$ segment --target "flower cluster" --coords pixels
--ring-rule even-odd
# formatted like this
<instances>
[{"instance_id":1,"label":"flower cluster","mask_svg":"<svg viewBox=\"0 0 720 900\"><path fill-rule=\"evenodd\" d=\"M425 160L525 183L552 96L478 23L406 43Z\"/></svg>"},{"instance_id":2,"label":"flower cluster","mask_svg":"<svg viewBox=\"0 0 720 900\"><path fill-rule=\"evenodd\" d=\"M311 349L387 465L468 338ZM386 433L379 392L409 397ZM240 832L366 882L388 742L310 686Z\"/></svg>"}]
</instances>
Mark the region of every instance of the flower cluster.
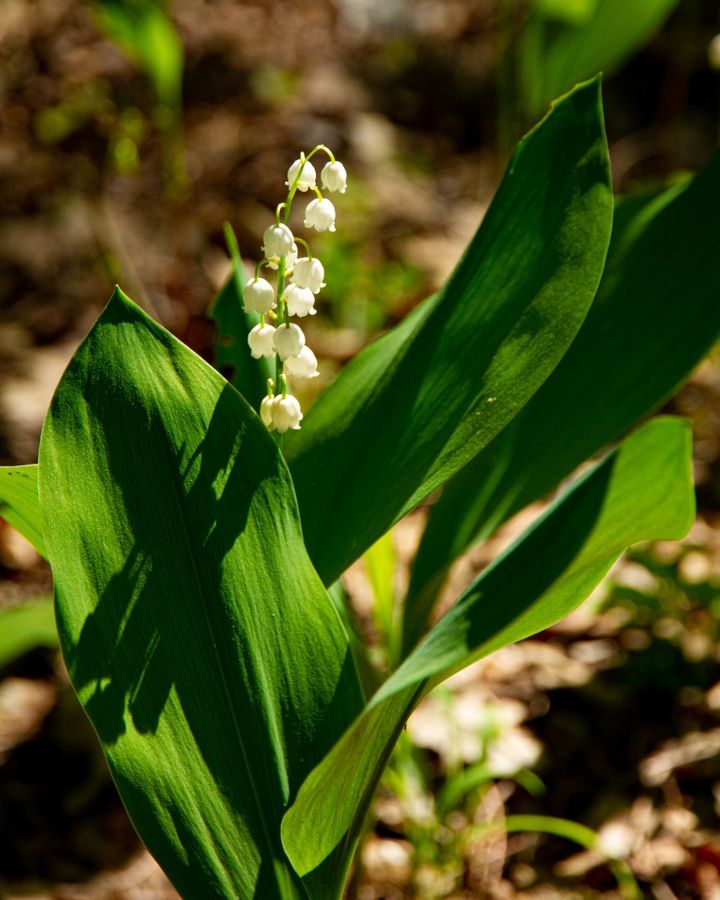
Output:
<instances>
[{"instance_id":1,"label":"flower cluster","mask_svg":"<svg viewBox=\"0 0 720 900\"><path fill-rule=\"evenodd\" d=\"M260 323L249 332L248 343L254 358L267 357L275 359L275 379L268 379L268 394L262 401L260 415L267 428L283 433L290 429L299 429L302 413L298 399L288 393L286 373L295 378L312 378L318 376L316 356L306 344L303 330L290 320L290 316L303 317L315 314L315 297L325 285L323 265L312 253L307 241L295 236L288 225L293 201L297 192L312 191L316 196L306 205L304 225L317 231L335 231L335 209L333 203L323 195L317 183L317 172L310 159L322 151L330 158L320 172L321 187L328 192L345 192L347 179L346 169L324 145L318 145L306 157L304 153L289 167L286 184L288 191L286 200L277 206L275 223L265 230L263 238L263 256L256 269L255 276L249 279L244 290L244 311L260 313ZM259 275L263 266L277 272L277 287ZM299 243L307 255L300 257Z\"/></svg>"}]
</instances>

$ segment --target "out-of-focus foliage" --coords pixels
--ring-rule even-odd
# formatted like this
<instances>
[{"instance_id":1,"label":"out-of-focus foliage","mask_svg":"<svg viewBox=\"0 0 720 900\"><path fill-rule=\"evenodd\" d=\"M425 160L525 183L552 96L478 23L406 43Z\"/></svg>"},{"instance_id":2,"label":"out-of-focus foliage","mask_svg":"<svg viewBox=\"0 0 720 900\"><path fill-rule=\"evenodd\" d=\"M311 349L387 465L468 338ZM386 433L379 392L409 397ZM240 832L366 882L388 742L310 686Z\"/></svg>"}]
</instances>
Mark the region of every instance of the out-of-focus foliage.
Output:
<instances>
[{"instance_id":1,"label":"out-of-focus foliage","mask_svg":"<svg viewBox=\"0 0 720 900\"><path fill-rule=\"evenodd\" d=\"M661 26L680 0L569 0L535 0L520 38L520 64L523 98L528 117L533 118L558 94L597 71L610 72L647 41Z\"/></svg>"},{"instance_id":2,"label":"out-of-focus foliage","mask_svg":"<svg viewBox=\"0 0 720 900\"><path fill-rule=\"evenodd\" d=\"M123 50L134 63L148 74L154 86L160 104L175 114L181 106L184 56L183 46L173 25L159 0L96 0L95 5L98 23Z\"/></svg>"},{"instance_id":3,"label":"out-of-focus foliage","mask_svg":"<svg viewBox=\"0 0 720 900\"><path fill-rule=\"evenodd\" d=\"M160 0L96 0L95 5L98 24L123 50L134 64L147 73L154 87L158 101L154 114L155 122L163 137L164 164L168 185L174 189L184 186L187 179L183 157L182 124L182 85L184 62L183 45ZM112 154L119 172L132 172L137 168L136 145L133 134L121 130L112 147Z\"/></svg>"},{"instance_id":4,"label":"out-of-focus foliage","mask_svg":"<svg viewBox=\"0 0 720 900\"><path fill-rule=\"evenodd\" d=\"M24 653L38 647L57 647L58 639L52 597L36 599L23 604L0 610L0 670L12 662Z\"/></svg>"}]
</instances>

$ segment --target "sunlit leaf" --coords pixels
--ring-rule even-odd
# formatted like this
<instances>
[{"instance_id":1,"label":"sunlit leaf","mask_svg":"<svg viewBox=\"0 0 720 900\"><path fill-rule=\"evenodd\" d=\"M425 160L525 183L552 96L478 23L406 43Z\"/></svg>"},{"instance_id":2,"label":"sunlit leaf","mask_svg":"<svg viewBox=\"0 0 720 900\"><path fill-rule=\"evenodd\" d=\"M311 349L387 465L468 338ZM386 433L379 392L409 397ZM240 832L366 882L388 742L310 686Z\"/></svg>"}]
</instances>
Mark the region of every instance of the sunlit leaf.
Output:
<instances>
[{"instance_id":1,"label":"sunlit leaf","mask_svg":"<svg viewBox=\"0 0 720 900\"><path fill-rule=\"evenodd\" d=\"M0 610L0 668L4 667L25 653L38 647L57 647L58 638L54 614L52 597L44 597Z\"/></svg>"},{"instance_id":2,"label":"sunlit leaf","mask_svg":"<svg viewBox=\"0 0 720 900\"><path fill-rule=\"evenodd\" d=\"M0 517L14 527L32 544L41 556L45 557L46 553L42 531L42 518L39 504L37 480L38 470L36 465L28 465L13 467L0 467Z\"/></svg>"},{"instance_id":3,"label":"sunlit leaf","mask_svg":"<svg viewBox=\"0 0 720 900\"><path fill-rule=\"evenodd\" d=\"M322 758L358 711L362 702L346 633L304 550L292 485L283 459L256 415L225 379L117 292L71 362L57 390L43 431L40 453L40 492L49 557L53 568L61 644L72 683L99 736L121 796L140 835L183 896L190 898L296 898L323 895L323 872L314 874L306 891L284 856L279 831L282 814L309 770Z\"/></svg>"}]
</instances>

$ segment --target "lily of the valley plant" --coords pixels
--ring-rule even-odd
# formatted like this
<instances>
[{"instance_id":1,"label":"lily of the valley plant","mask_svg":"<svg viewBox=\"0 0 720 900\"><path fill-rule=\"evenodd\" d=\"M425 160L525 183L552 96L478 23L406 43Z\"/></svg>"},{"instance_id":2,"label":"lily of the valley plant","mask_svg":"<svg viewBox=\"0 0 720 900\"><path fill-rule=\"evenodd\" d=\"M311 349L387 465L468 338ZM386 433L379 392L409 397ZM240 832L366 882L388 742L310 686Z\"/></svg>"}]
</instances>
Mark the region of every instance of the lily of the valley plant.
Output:
<instances>
[{"instance_id":1,"label":"lily of the valley plant","mask_svg":"<svg viewBox=\"0 0 720 900\"><path fill-rule=\"evenodd\" d=\"M319 145L307 155L303 154L290 166L286 183L289 189L286 200L277 207L275 224L268 227L264 232L263 257L257 267L255 276L246 283L244 293L244 311L250 313L259 313L261 321L250 330L248 341L252 356L257 359L267 357L275 360L275 378L268 378L267 393L260 404L260 416L267 427L283 434L290 428L298 430L303 417L298 399L288 394L286 372L298 379L317 377L317 359L306 343L305 336L299 325L290 322L290 316L303 317L316 314L315 297L324 286L324 266L313 254L307 241L297 238L308 255L299 257L296 239L288 226L296 191L313 191L318 195L307 204L304 223L306 227L322 231L335 231L335 210L331 201L324 198L316 182L316 172L311 160L316 153L323 150L330 158L321 171L322 184L327 190L345 192L347 179L346 169L325 146ZM263 265L277 271L277 295L272 285L258 274Z\"/></svg>"},{"instance_id":2,"label":"lily of the valley plant","mask_svg":"<svg viewBox=\"0 0 720 900\"><path fill-rule=\"evenodd\" d=\"M639 540L682 538L693 519L688 424L670 416L643 421L671 395L720 332L720 273L716 264L720 161L693 179L626 199L614 208L597 80L566 95L520 144L477 234L446 284L398 326L363 350L303 416L286 382L315 375L317 362L294 318L311 314L325 275L291 215L293 200L306 193L305 228L332 229L336 211L324 192L345 190L345 169L322 147L296 160L287 176L288 197L267 229L256 274L245 286L239 261L215 309L222 337L217 367L235 366L232 385L117 291L70 363L57 389L42 435L38 465L0 471L3 512L50 560L55 582L57 624L70 678L101 742L120 793L140 836L185 898L340 898L372 795L404 722L422 698L446 677L478 658L553 624L584 599L626 547ZM387 672L374 673L335 585L344 570L407 513L437 493L416 559ZM522 536L478 577L434 625L434 602L452 560L518 510L548 493L594 456ZM318 179L313 160L328 159Z\"/></svg>"}]
</instances>

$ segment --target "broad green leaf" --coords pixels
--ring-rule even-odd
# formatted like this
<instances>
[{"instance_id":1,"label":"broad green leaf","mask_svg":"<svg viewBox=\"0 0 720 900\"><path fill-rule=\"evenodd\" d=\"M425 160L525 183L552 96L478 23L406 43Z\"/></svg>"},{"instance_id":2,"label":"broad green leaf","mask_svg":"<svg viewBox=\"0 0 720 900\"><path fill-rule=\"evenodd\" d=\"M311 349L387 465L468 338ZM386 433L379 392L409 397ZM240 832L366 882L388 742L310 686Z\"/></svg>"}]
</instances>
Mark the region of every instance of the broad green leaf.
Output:
<instances>
[{"instance_id":1,"label":"broad green leaf","mask_svg":"<svg viewBox=\"0 0 720 900\"><path fill-rule=\"evenodd\" d=\"M45 557L46 553L42 530L42 519L38 496L38 471L37 464L13 467L0 467L0 517L14 527L32 544L40 555Z\"/></svg>"},{"instance_id":2,"label":"broad green leaf","mask_svg":"<svg viewBox=\"0 0 720 900\"><path fill-rule=\"evenodd\" d=\"M548 627L572 610L598 583L625 547L641 539L679 539L693 523L694 501L690 468L690 427L684 420L666 418L654 420L630 437L568 490L523 536L479 576L447 614L379 690L357 720L305 782L283 822L282 835L288 855L300 873L313 869L330 854L351 853L359 825L393 746L409 714L423 696L446 677L479 658Z\"/></svg>"},{"instance_id":3,"label":"broad green leaf","mask_svg":"<svg viewBox=\"0 0 720 900\"><path fill-rule=\"evenodd\" d=\"M249 332L260 320L258 313L246 313L243 308L243 291L244 273L236 237L230 226L225 224L225 236L232 263L231 275L212 303L210 315L216 323L217 329L214 367L235 386L256 411L267 392L267 379L274 376L274 372L270 360L264 357L257 360L253 359L248 349L247 338Z\"/></svg>"},{"instance_id":4,"label":"broad green leaf","mask_svg":"<svg viewBox=\"0 0 720 900\"><path fill-rule=\"evenodd\" d=\"M44 596L25 603L0 610L0 670L25 653L37 647L57 647L58 641L52 598Z\"/></svg>"},{"instance_id":5,"label":"broad green leaf","mask_svg":"<svg viewBox=\"0 0 720 900\"><path fill-rule=\"evenodd\" d=\"M521 83L528 114L533 117L539 114L555 96L598 71L610 72L644 44L659 30L679 0L570 0L540 0L528 18L520 42Z\"/></svg>"},{"instance_id":6,"label":"broad green leaf","mask_svg":"<svg viewBox=\"0 0 720 900\"><path fill-rule=\"evenodd\" d=\"M325 583L330 583L400 517L453 474L505 427L551 372L575 336L593 298L605 260L612 210L607 153L600 108L598 80L581 86L556 104L550 114L521 142L482 225L446 286L398 327L371 345L352 362L306 415L302 430L288 435L284 446L298 494L306 542L311 557Z\"/></svg>"},{"instance_id":7,"label":"broad green leaf","mask_svg":"<svg viewBox=\"0 0 720 900\"><path fill-rule=\"evenodd\" d=\"M240 395L215 371L117 292L73 358L55 394L41 438L39 484L48 552L54 573L59 634L71 681L100 738L116 783L138 833L185 898L300 898L322 895L322 872L310 877L307 889L290 868L280 843L280 818L309 770L321 759L363 705L345 631L306 554L290 476L272 438Z\"/></svg>"},{"instance_id":8,"label":"broad green leaf","mask_svg":"<svg viewBox=\"0 0 720 900\"><path fill-rule=\"evenodd\" d=\"M607 264L595 302L573 345L550 377L504 432L449 482L431 512L415 562L405 607L404 646L406 654L422 633L447 567L473 542L489 535L508 517L553 489L589 456L620 436L640 418L661 406L687 378L720 335L720 271L715 261L720 235L720 222L716 212L720 197L720 158L718 154L707 168L693 179L659 194L642 195L624 200L617 209Z\"/></svg>"}]
</instances>

